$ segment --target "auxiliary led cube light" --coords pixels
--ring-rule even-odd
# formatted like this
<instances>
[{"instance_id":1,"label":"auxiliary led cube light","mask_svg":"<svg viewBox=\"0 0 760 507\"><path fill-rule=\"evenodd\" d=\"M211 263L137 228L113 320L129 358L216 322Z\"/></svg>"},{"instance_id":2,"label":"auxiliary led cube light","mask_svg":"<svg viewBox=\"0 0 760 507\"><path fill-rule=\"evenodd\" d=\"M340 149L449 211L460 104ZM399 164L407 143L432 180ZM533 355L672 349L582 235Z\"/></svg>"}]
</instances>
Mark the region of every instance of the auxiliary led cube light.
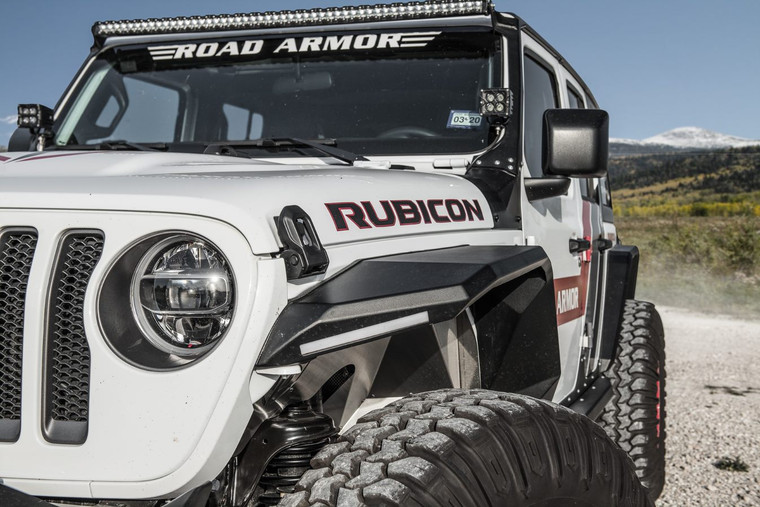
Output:
<instances>
[{"instance_id":1,"label":"auxiliary led cube light","mask_svg":"<svg viewBox=\"0 0 760 507\"><path fill-rule=\"evenodd\" d=\"M45 106L38 104L22 104L18 106L17 126L32 129L47 129L52 127L53 123L53 110Z\"/></svg>"},{"instance_id":2,"label":"auxiliary led cube light","mask_svg":"<svg viewBox=\"0 0 760 507\"><path fill-rule=\"evenodd\" d=\"M511 112L511 95L508 89L504 88L490 88L481 90L480 107L480 114L488 117L507 118Z\"/></svg>"}]
</instances>

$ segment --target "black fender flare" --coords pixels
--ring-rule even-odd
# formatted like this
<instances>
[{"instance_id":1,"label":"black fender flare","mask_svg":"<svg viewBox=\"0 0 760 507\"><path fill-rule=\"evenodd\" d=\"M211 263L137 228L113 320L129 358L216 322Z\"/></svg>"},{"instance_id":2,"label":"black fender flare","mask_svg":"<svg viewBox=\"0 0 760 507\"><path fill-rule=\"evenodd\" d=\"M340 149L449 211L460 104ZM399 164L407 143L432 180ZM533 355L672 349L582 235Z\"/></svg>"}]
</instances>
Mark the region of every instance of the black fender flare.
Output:
<instances>
[{"instance_id":1,"label":"black fender flare","mask_svg":"<svg viewBox=\"0 0 760 507\"><path fill-rule=\"evenodd\" d=\"M601 370L605 372L614 358L618 342L618 334L622 319L626 300L635 299L639 259L639 249L635 246L617 245L605 252L603 265L604 273L604 281L602 299L602 320L600 329L601 337L601 347L600 352Z\"/></svg>"},{"instance_id":2,"label":"black fender flare","mask_svg":"<svg viewBox=\"0 0 760 507\"><path fill-rule=\"evenodd\" d=\"M322 354L349 347L404 330L446 321L455 317L482 297L497 288L530 272L539 271L547 284L552 285L553 279L550 261L542 248L534 246L460 246L450 248L401 254L361 260L289 303L275 321L259 356L256 368L260 369L304 363Z\"/></svg>"}]
</instances>

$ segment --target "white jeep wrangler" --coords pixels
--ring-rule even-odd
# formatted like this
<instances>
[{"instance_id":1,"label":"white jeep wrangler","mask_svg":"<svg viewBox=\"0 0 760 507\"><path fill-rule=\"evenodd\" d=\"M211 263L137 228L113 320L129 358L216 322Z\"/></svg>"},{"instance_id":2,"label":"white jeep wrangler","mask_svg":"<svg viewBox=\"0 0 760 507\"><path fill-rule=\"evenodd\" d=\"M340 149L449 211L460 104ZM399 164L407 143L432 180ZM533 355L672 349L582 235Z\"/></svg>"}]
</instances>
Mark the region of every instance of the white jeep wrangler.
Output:
<instances>
[{"instance_id":1,"label":"white jeep wrangler","mask_svg":"<svg viewBox=\"0 0 760 507\"><path fill-rule=\"evenodd\" d=\"M0 163L0 506L89 505L137 507L350 506L651 505L664 484L664 351L662 325L652 305L634 300L638 251L617 241L606 174L609 121L585 84L561 56L519 18L482 1L438 1L356 7L96 23L92 53L54 110L31 104L19 106L19 127Z\"/></svg>"}]
</instances>

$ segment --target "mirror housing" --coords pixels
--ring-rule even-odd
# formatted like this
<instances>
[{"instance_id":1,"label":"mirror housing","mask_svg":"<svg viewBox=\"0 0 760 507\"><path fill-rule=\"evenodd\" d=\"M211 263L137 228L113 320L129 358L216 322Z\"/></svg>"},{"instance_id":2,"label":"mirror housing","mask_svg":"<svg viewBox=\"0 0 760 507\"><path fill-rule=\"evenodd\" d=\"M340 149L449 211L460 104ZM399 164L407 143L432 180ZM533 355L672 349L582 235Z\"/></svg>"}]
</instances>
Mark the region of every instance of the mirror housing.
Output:
<instances>
[{"instance_id":1,"label":"mirror housing","mask_svg":"<svg viewBox=\"0 0 760 507\"><path fill-rule=\"evenodd\" d=\"M548 175L575 177L579 178L604 177L607 172L609 145L609 116L606 111L595 109L550 109L544 112L543 123L543 153L542 162L544 173Z\"/></svg>"}]
</instances>

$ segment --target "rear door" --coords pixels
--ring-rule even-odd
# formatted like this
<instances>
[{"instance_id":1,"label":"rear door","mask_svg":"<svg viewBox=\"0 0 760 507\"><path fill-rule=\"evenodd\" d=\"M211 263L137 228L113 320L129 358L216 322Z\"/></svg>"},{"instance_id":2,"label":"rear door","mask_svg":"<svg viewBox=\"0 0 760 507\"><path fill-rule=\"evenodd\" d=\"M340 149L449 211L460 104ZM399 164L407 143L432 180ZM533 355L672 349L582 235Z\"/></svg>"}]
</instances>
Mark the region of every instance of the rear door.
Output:
<instances>
[{"instance_id":1,"label":"rear door","mask_svg":"<svg viewBox=\"0 0 760 507\"><path fill-rule=\"evenodd\" d=\"M602 251L605 246L604 238L602 210L600 204L600 180L596 178L576 179L579 189L581 198L578 203L583 225L583 239L591 243L591 249L581 254L581 276L587 287L585 305L586 309L583 341L583 353L582 360L585 364L585 374L587 375L599 368L597 355L600 349L600 338L597 332L597 328L600 321L600 303L599 298L601 293L600 278ZM563 69L564 90L566 94L565 107L580 109L592 107L586 95L582 92L582 88L572 75Z\"/></svg>"}]
</instances>

